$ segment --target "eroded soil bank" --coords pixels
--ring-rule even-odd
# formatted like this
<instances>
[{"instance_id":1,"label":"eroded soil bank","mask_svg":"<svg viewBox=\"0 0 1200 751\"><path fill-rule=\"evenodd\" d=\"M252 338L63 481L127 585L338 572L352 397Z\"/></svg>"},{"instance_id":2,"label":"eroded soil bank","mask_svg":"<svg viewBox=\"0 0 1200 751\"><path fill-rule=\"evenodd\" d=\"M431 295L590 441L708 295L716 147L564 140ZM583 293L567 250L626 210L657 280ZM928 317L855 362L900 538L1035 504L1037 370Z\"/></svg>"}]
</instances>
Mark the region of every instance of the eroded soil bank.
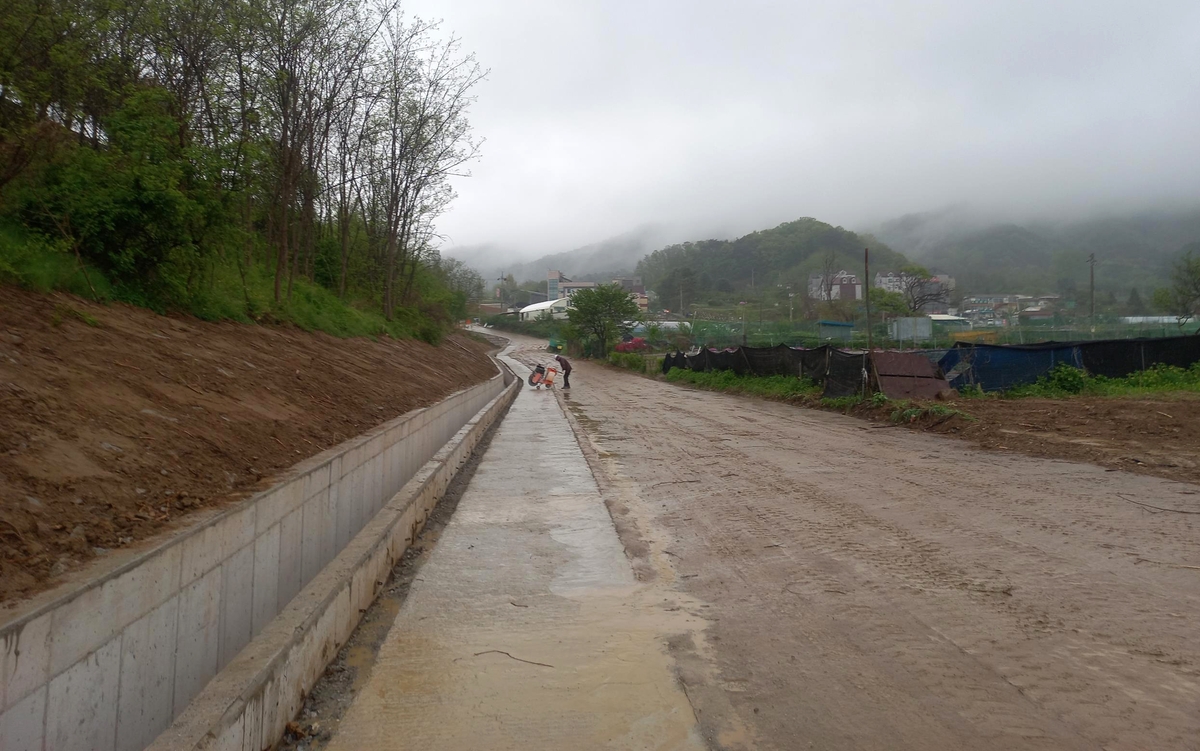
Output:
<instances>
[{"instance_id":1,"label":"eroded soil bank","mask_svg":"<svg viewBox=\"0 0 1200 751\"><path fill-rule=\"evenodd\" d=\"M436 347L417 341L341 339L288 327L203 322L122 305L98 305L70 295L42 295L4 286L0 293L0 602L31 594L108 549L131 545L176 523L195 509L231 502L270 485L273 474L390 419L496 374L486 354L493 346L466 334L455 334Z\"/></svg>"}]
</instances>

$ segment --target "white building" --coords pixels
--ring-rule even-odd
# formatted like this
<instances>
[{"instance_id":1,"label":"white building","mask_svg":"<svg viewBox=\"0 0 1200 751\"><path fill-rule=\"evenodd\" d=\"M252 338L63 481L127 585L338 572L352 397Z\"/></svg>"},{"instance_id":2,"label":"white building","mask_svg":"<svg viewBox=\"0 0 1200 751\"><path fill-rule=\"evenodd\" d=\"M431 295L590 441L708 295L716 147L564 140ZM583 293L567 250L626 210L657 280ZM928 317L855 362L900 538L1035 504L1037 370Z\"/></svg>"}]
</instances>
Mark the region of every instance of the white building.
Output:
<instances>
[{"instance_id":1,"label":"white building","mask_svg":"<svg viewBox=\"0 0 1200 751\"><path fill-rule=\"evenodd\" d=\"M545 314L555 319L566 319L570 301L566 298L559 298L532 304L523 308L519 312L519 321L534 320Z\"/></svg>"},{"instance_id":2,"label":"white building","mask_svg":"<svg viewBox=\"0 0 1200 751\"><path fill-rule=\"evenodd\" d=\"M828 301L843 299L859 300L863 298L863 287L857 276L844 270L831 273L827 276L822 273L817 273L810 276L808 288L810 298L817 300Z\"/></svg>"}]
</instances>

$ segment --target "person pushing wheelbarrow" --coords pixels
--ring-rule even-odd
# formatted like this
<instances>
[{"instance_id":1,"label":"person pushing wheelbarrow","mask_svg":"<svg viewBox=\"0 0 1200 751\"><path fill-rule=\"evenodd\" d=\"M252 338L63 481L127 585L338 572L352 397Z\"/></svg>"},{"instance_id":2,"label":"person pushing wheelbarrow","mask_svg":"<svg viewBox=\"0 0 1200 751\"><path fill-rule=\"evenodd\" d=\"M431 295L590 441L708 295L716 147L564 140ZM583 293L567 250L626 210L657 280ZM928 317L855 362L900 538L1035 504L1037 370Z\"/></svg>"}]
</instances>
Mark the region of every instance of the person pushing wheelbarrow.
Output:
<instances>
[{"instance_id":1,"label":"person pushing wheelbarrow","mask_svg":"<svg viewBox=\"0 0 1200 751\"><path fill-rule=\"evenodd\" d=\"M549 388L553 386L557 374L561 372L563 376L563 389L569 389L569 375L571 368L570 362L560 355L555 358L562 370L552 367L548 368L541 364L536 364L528 377L528 384L538 390L543 386Z\"/></svg>"}]
</instances>

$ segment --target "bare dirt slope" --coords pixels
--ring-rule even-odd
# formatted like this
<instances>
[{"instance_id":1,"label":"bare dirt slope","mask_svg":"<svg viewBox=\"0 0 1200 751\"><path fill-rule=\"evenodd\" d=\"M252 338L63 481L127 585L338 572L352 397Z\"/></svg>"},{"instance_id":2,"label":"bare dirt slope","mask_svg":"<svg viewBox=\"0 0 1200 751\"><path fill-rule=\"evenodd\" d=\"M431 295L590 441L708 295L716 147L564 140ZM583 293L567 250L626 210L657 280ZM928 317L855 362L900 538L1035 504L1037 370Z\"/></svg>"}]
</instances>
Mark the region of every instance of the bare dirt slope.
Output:
<instances>
[{"instance_id":1,"label":"bare dirt slope","mask_svg":"<svg viewBox=\"0 0 1200 751\"><path fill-rule=\"evenodd\" d=\"M291 328L204 322L121 305L101 306L66 295L45 296L0 287L0 601L31 593L106 549L136 543L200 507L232 501L269 484L272 474L392 418L496 374L486 353L492 346L458 333L437 348L417 341L344 340Z\"/></svg>"},{"instance_id":2,"label":"bare dirt slope","mask_svg":"<svg viewBox=\"0 0 1200 751\"><path fill-rule=\"evenodd\" d=\"M1195 483L1200 481L1200 398L1190 392L1149 397L1074 397L1066 399L1003 399L965 400L953 405L975 417L974 421L957 418L939 423L933 431L955 434L973 441L985 448L1018 451L1034 456L1092 462L1103 466Z\"/></svg>"},{"instance_id":3,"label":"bare dirt slope","mask_svg":"<svg viewBox=\"0 0 1200 751\"><path fill-rule=\"evenodd\" d=\"M710 657L695 654L685 639L672 646L701 725L720 748L823 749L1196 749L1200 731L1200 642L1200 486L1090 466L973 449L967 442L881 426L826 412L687 389L580 362L565 400L596 449L594 465L630 556L667 556L674 564L675 587L711 605L708 635L720 681L697 681L687 666Z\"/></svg>"}]
</instances>

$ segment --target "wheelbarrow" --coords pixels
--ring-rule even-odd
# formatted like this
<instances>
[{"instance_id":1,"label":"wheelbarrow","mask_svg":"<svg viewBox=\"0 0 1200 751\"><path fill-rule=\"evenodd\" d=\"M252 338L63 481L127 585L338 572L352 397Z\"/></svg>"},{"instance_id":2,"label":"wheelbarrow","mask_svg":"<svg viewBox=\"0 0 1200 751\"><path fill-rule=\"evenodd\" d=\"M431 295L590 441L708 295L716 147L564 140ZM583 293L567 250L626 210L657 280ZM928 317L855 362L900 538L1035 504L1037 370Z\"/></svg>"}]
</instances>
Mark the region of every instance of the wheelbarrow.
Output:
<instances>
[{"instance_id":1,"label":"wheelbarrow","mask_svg":"<svg viewBox=\"0 0 1200 751\"><path fill-rule=\"evenodd\" d=\"M553 386L558 370L552 366L548 368L538 363L528 378L529 385L539 389L543 386L549 388Z\"/></svg>"}]
</instances>

